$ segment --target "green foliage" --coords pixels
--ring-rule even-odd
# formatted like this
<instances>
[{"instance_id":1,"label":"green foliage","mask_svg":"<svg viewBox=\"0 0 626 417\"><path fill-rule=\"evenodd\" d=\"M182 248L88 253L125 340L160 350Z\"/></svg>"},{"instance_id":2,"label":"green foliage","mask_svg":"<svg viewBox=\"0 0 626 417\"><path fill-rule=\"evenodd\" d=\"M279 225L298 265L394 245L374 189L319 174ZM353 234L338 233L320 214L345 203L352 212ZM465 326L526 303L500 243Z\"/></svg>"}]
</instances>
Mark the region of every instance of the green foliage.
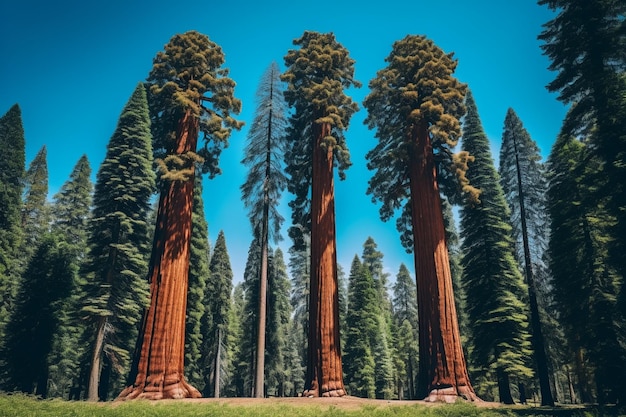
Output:
<instances>
[{"instance_id":1,"label":"green foliage","mask_svg":"<svg viewBox=\"0 0 626 417\"><path fill-rule=\"evenodd\" d=\"M351 165L350 156L344 132L348 127L351 116L358 110L358 106L343 90L352 87L360 87L360 83L354 79L354 60L349 57L348 51L337 41L332 33L322 34L306 30L301 37L292 42L301 49L289 50L285 58L286 71L281 78L288 86L284 94L287 103L294 109L287 132L287 148L285 153L286 171L289 176L287 188L295 197L290 203L294 227L290 229L290 236L299 247L303 245L303 230L310 230L310 191L312 176L311 166L314 136L313 131L315 126L326 124L330 125L331 134L323 138L321 146L331 148L341 179L345 178L345 170Z\"/></svg>"},{"instance_id":2,"label":"green foliage","mask_svg":"<svg viewBox=\"0 0 626 417\"><path fill-rule=\"evenodd\" d=\"M24 238L22 252L25 256L22 257L23 262L27 260L37 247L40 236L48 230L50 222L49 209L47 201L48 189L47 151L44 145L32 160L26 173L24 179L24 193L21 217L22 227L24 231Z\"/></svg>"},{"instance_id":3,"label":"green foliage","mask_svg":"<svg viewBox=\"0 0 626 417\"><path fill-rule=\"evenodd\" d=\"M204 373L201 350L202 344L201 322L205 311L204 295L209 275L209 256L210 252L208 236L208 226L205 216L202 194L202 179L200 175L195 176L193 203L192 220L187 298L185 340L185 367L186 379L195 387L201 387L204 383Z\"/></svg>"},{"instance_id":4,"label":"green foliage","mask_svg":"<svg viewBox=\"0 0 626 417\"><path fill-rule=\"evenodd\" d=\"M90 213L92 184L90 179L91 169L87 158L84 154L75 165L68 180L64 183L58 193L54 196L51 208L52 220L51 230L72 250L72 262L75 267L80 269L86 258L87 248L87 234L88 218ZM80 362L75 359L82 356L85 348L80 342L80 336L84 331L84 324L79 311L84 298L83 287L85 283L82 276L76 275L77 281L73 291L64 309L58 313L60 317L60 324L58 332L54 336L53 346L51 354L49 376L49 396L67 398L70 388L78 385L80 376Z\"/></svg>"},{"instance_id":5,"label":"green foliage","mask_svg":"<svg viewBox=\"0 0 626 417\"><path fill-rule=\"evenodd\" d=\"M398 209L402 209L397 224L403 246L411 253L413 245L411 232L409 184L409 162L415 153L413 133L418 126L427 126L432 139L433 152L439 165L438 179L445 193L452 195L460 188L463 193L471 197L477 192L469 185L465 176L466 164L470 158L467 153L451 154L461 133L459 119L465 112L463 103L466 87L452 76L457 64L452 54L446 54L430 40L423 36L410 35L393 44L392 51L386 59L387 67L377 72L376 77L369 82L370 93L363 103L368 112L365 122L370 129L376 129L377 145L367 153L368 169L376 171L369 182L367 193L371 195L374 202L381 202L380 215L384 222L391 219Z\"/></svg>"},{"instance_id":6,"label":"green foliage","mask_svg":"<svg viewBox=\"0 0 626 417\"><path fill-rule=\"evenodd\" d=\"M375 398L376 392L374 349L381 347L374 344L380 331L380 307L377 303L377 293L373 279L367 266L362 263L356 254L351 265L348 288L348 310L345 348L343 354L343 359L345 379L350 395L369 398Z\"/></svg>"},{"instance_id":7,"label":"green foliage","mask_svg":"<svg viewBox=\"0 0 626 417\"><path fill-rule=\"evenodd\" d=\"M18 281L19 271L19 250L22 239L22 231L20 222L22 186L22 180L25 168L25 141L20 108L16 103L9 111L0 118L0 180L0 347L4 340L4 329L12 309Z\"/></svg>"},{"instance_id":8,"label":"green foliage","mask_svg":"<svg viewBox=\"0 0 626 417\"><path fill-rule=\"evenodd\" d=\"M394 339L396 344L394 356L398 379L402 387L403 392L398 394L409 399L414 399L416 394L415 389L415 377L418 367L418 313L416 284L405 265L401 264L397 274L393 290L393 315L395 335Z\"/></svg>"},{"instance_id":9,"label":"green foliage","mask_svg":"<svg viewBox=\"0 0 626 417\"><path fill-rule=\"evenodd\" d=\"M472 325L470 339L471 344L469 362L479 378L498 368L509 375L521 378L530 377L533 373L527 366L531 352L527 308L523 301L528 291L513 257L513 243L511 239L511 227L508 223L509 212L490 151L489 143L483 129L472 94L468 92L466 99L467 114L463 125L463 148L476 158L467 171L468 179L481 190L479 203L465 205L461 211L461 223L463 282L467 318ZM508 391L509 387L500 387Z\"/></svg>"},{"instance_id":10,"label":"green foliage","mask_svg":"<svg viewBox=\"0 0 626 417\"><path fill-rule=\"evenodd\" d=\"M148 287L146 278L148 270L147 255L150 247L148 217L151 208L150 199L155 186L155 177L152 167L152 140L146 93L143 85L139 84L122 111L115 131L108 144L105 158L97 173L88 238L89 255L84 267L88 280L85 289L85 298L82 313L88 327L86 334L89 356L93 356L94 342L96 334L104 331L105 343L103 349L104 357L110 364L118 381L129 365L130 356L136 340L137 324L148 301Z\"/></svg>"},{"instance_id":11,"label":"green foliage","mask_svg":"<svg viewBox=\"0 0 626 417\"><path fill-rule=\"evenodd\" d=\"M7 391L17 390L27 393L35 393L43 397L47 396L49 366L54 337L61 322L61 317L71 294L75 289L77 268L73 260L73 252L70 246L61 241L59 237L53 234L47 233L40 237L41 242L25 270L16 299L16 305L6 329L6 338L2 356L6 359L6 372L8 379L4 387Z\"/></svg>"},{"instance_id":12,"label":"green foliage","mask_svg":"<svg viewBox=\"0 0 626 417\"><path fill-rule=\"evenodd\" d=\"M268 231L270 237L276 241L280 239L280 229L284 219L278 211L278 205L282 191L286 186L286 178L283 172L281 160L285 150L285 134L287 123L287 111L279 69L277 63L272 63L264 73L257 91L257 106L255 117L248 133L248 141L242 163L248 167L248 172L246 181L241 187L243 203L248 209L253 231L257 239L266 239L261 236L262 229Z\"/></svg>"},{"instance_id":13,"label":"green foliage","mask_svg":"<svg viewBox=\"0 0 626 417\"><path fill-rule=\"evenodd\" d=\"M240 129L243 124L230 115L240 113L241 102L233 96L235 85L234 81L228 77L228 69L221 67L224 63L224 54L221 48L206 36L195 31L190 31L183 34L174 35L153 60L153 67L148 78L150 111L155 142L154 148L156 157L162 160L161 175L176 177L174 165L168 166L173 161L176 144L176 130L184 114L189 111L193 119L198 121L198 131L204 143L196 155L203 159L201 172L208 172L212 177L220 173L218 161L222 148L226 146L232 129ZM189 154L180 170L185 172L197 158Z\"/></svg>"},{"instance_id":14,"label":"green foliage","mask_svg":"<svg viewBox=\"0 0 626 417\"><path fill-rule=\"evenodd\" d=\"M617 388L620 382L614 379L623 363L623 350L620 346L620 329L623 322L617 305L620 279L608 261L609 230L613 220L604 210L604 202L595 199L594 187L601 183L601 164L584 143L562 132L553 146L548 162L550 181L548 192L548 204L552 225L549 247L551 267L554 275L554 300L561 316L560 323L574 352L586 352L593 371L598 398L602 402L609 401L620 394ZM584 398L589 399L585 387L589 381L581 380L578 384ZM574 366L577 375L584 375L587 370L581 369L581 363L575 362Z\"/></svg>"},{"instance_id":15,"label":"green foliage","mask_svg":"<svg viewBox=\"0 0 626 417\"><path fill-rule=\"evenodd\" d=\"M267 321L266 332L265 371L266 377L265 384L268 395L275 396L284 396L292 390L290 382L290 372L288 360L289 339L291 308L289 297L290 289L290 284L282 251L277 248L270 260L268 279Z\"/></svg>"},{"instance_id":16,"label":"green foliage","mask_svg":"<svg viewBox=\"0 0 626 417\"><path fill-rule=\"evenodd\" d=\"M395 372L394 365L392 360L393 352L392 346L393 342L391 327L392 325L392 314L391 301L386 287L388 274L383 272L383 253L377 249L377 245L372 237L368 237L365 243L362 258L363 265L368 269L372 277L377 294L376 302L380 307L380 315L378 319L379 330L373 343L372 348L375 358L376 398L390 399L394 396L395 386L394 382Z\"/></svg>"},{"instance_id":17,"label":"green foliage","mask_svg":"<svg viewBox=\"0 0 626 417\"><path fill-rule=\"evenodd\" d=\"M217 238L209 266L209 277L205 288L204 297L205 312L201 324L201 332L203 336L202 353L205 385L203 391L204 396L209 397L214 395L216 380L220 381L220 389L226 381L221 377L228 366L228 358L226 350L219 345L226 346L229 330L229 321L233 274L224 233L220 231ZM216 369L216 363L221 363L220 367ZM222 353L218 361L218 352Z\"/></svg>"}]
</instances>

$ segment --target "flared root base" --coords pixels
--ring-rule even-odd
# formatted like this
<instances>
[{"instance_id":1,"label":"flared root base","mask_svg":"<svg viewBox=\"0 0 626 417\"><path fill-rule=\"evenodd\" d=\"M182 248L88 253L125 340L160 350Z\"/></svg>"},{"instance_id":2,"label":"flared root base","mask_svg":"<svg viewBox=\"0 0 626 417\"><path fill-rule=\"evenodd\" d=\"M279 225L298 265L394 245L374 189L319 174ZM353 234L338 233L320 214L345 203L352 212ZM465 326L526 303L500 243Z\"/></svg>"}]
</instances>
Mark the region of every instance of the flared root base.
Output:
<instances>
[{"instance_id":1,"label":"flared root base","mask_svg":"<svg viewBox=\"0 0 626 417\"><path fill-rule=\"evenodd\" d=\"M163 386L137 385L139 386L133 385L126 388L121 392L117 399L118 400L147 399L152 400L172 399L195 398L200 398L203 396L199 391L184 380Z\"/></svg>"},{"instance_id":2,"label":"flared root base","mask_svg":"<svg viewBox=\"0 0 626 417\"><path fill-rule=\"evenodd\" d=\"M327 386L325 383L319 391L315 385L317 385L312 383L313 387L304 391L302 396L306 398L321 397L342 397L347 395L342 383L340 382L334 384L330 382Z\"/></svg>"},{"instance_id":3,"label":"flared root base","mask_svg":"<svg viewBox=\"0 0 626 417\"><path fill-rule=\"evenodd\" d=\"M460 386L458 387L449 387L437 389L433 389L424 400L426 402L437 402L454 403L459 400L478 402L483 401L474 393L472 389L466 386Z\"/></svg>"}]
</instances>

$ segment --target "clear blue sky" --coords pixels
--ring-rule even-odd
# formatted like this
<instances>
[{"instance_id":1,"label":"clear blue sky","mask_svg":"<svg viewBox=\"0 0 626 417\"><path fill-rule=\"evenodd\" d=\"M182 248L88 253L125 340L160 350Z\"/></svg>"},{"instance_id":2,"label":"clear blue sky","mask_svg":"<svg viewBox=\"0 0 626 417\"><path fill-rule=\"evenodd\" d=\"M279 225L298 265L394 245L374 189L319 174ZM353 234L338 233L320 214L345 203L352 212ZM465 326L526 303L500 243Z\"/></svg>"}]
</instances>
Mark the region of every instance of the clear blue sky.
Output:
<instances>
[{"instance_id":1,"label":"clear blue sky","mask_svg":"<svg viewBox=\"0 0 626 417\"><path fill-rule=\"evenodd\" d=\"M556 75L548 71L549 60L542 55L537 35L553 14L531 0L377 1L209 1L57 0L0 1L0 115L17 102L21 106L25 130L27 165L44 143L47 147L51 196L57 192L82 154L87 154L95 174L104 157L106 147L122 109L137 83L147 77L154 56L174 34L194 30L204 33L223 48L231 77L237 82L236 96L244 102L240 117L248 125L233 135L221 158L222 176L205 182L204 200L212 245L219 230L224 230L236 281L241 280L251 237L250 227L240 197L239 185L244 181L246 172L241 164L247 131L255 110L255 93L260 77L272 60L283 66L283 58L295 39L306 30L334 33L356 61L356 77L364 86L348 93L361 104L370 79L381 69L394 41L410 34L425 34L447 52L454 52L459 61L456 76L471 87L486 132L496 153L499 149L505 113L512 106L546 157L559 130L566 110L544 87ZM364 110L354 115L347 136L353 163L344 182L336 181L338 259L347 273L354 254L361 254L364 241L371 235L385 256L384 262L388 272L395 276L402 261L413 271L413 258L402 249L394 222L381 223L377 208L365 193L371 173L366 169L364 154L375 145L374 133L363 126ZM284 203L284 217L291 219ZM285 241L281 245L286 250L291 242Z\"/></svg>"}]
</instances>

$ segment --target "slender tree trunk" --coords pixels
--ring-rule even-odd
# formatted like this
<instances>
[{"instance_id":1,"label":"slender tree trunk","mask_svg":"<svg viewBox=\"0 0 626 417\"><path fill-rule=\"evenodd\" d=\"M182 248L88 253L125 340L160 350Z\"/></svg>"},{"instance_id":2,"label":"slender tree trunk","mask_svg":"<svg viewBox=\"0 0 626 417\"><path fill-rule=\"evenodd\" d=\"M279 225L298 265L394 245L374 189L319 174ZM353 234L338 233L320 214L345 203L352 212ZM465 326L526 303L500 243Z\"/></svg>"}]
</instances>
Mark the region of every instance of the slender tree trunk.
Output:
<instances>
[{"instance_id":1,"label":"slender tree trunk","mask_svg":"<svg viewBox=\"0 0 626 417\"><path fill-rule=\"evenodd\" d=\"M470 383L461 343L453 291L448 252L445 239L445 232L432 146L427 122L415 126L412 132L414 148L410 163L410 183L415 265L418 300L419 334L419 353L418 398L424 398L428 401L438 401L453 402L460 396L469 400L479 400Z\"/></svg>"},{"instance_id":2,"label":"slender tree trunk","mask_svg":"<svg viewBox=\"0 0 626 417\"><path fill-rule=\"evenodd\" d=\"M96 332L96 340L93 349L88 388L88 401L99 401L98 389L98 385L100 377L101 363L101 359L104 342L104 337L107 320L106 316L100 316L98 320L98 324Z\"/></svg>"},{"instance_id":3,"label":"slender tree trunk","mask_svg":"<svg viewBox=\"0 0 626 417\"><path fill-rule=\"evenodd\" d=\"M331 133L330 124L323 123L313 125L314 140L312 163L311 228L311 265L307 373L303 397L338 397L346 394L343 382L339 326L339 310L336 253L333 162L333 151L331 147L322 146L322 139Z\"/></svg>"},{"instance_id":4,"label":"slender tree trunk","mask_svg":"<svg viewBox=\"0 0 626 417\"><path fill-rule=\"evenodd\" d=\"M524 197L517 145L516 141L514 136L513 140L515 155L517 177L518 193L525 264L525 272L528 289L533 346L534 350L535 360L537 364L541 395L541 406L554 406L554 401L550 387L549 369L548 360L542 328L539 315L539 310L532 267L529 245L526 218Z\"/></svg>"},{"instance_id":5,"label":"slender tree trunk","mask_svg":"<svg viewBox=\"0 0 626 417\"><path fill-rule=\"evenodd\" d=\"M200 392L185 381L184 374L184 352L185 320L188 284L189 250L191 231L191 220L193 197L193 174L187 181L169 181L160 195L153 249L149 272L151 291L151 300L142 328L143 333L140 339L139 358L136 369L130 371L136 375L134 383L122 391L118 398L123 399L141 398L154 400L172 398L201 397ZM188 110L180 120L178 125L176 154L183 154L196 149L198 130L198 122Z\"/></svg>"},{"instance_id":6,"label":"slender tree trunk","mask_svg":"<svg viewBox=\"0 0 626 417\"><path fill-rule=\"evenodd\" d=\"M255 387L254 392L256 398L264 398L264 377L265 349L267 302L268 267L269 223L269 186L271 171L271 150L272 128L272 110L270 107L268 125L266 151L265 171L263 212L261 236L261 267L259 283L259 298L258 325L256 365ZM270 84L270 103L272 102L273 84Z\"/></svg>"},{"instance_id":7,"label":"slender tree trunk","mask_svg":"<svg viewBox=\"0 0 626 417\"><path fill-rule=\"evenodd\" d=\"M220 328L218 326L217 333L217 348L215 360L214 365L214 390L213 394L214 398L220 398L221 373L221 357L222 353L221 351L222 337L222 333Z\"/></svg>"},{"instance_id":8,"label":"slender tree trunk","mask_svg":"<svg viewBox=\"0 0 626 417\"><path fill-rule=\"evenodd\" d=\"M498 387L498 391L500 402L504 404L513 404L515 403L513 399L510 387L510 381L508 373L499 366L496 371L497 377Z\"/></svg>"}]
</instances>

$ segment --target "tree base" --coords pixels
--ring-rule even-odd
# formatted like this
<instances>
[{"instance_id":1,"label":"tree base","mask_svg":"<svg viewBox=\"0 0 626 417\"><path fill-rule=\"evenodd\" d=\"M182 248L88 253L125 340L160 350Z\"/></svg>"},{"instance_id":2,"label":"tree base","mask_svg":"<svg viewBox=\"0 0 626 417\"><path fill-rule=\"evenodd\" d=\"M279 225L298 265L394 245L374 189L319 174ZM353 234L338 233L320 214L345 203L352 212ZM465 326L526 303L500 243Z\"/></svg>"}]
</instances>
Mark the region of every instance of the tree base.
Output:
<instances>
[{"instance_id":1,"label":"tree base","mask_svg":"<svg viewBox=\"0 0 626 417\"><path fill-rule=\"evenodd\" d=\"M124 389L117 398L117 400L147 399L150 400L174 399L193 398L201 398L202 394L183 379L179 381L165 385L150 385L146 384L138 385L132 385Z\"/></svg>"},{"instance_id":2,"label":"tree base","mask_svg":"<svg viewBox=\"0 0 626 417\"><path fill-rule=\"evenodd\" d=\"M323 397L343 397L347 394L344 388L337 389L333 389L325 391L322 391L321 396L318 390L310 389L303 392L302 396L306 398Z\"/></svg>"},{"instance_id":3,"label":"tree base","mask_svg":"<svg viewBox=\"0 0 626 417\"><path fill-rule=\"evenodd\" d=\"M470 387L464 386L460 386L458 387L449 387L437 389L433 389L424 400L426 402L437 402L454 403L461 400L476 402L480 402L482 401L473 391Z\"/></svg>"}]
</instances>

